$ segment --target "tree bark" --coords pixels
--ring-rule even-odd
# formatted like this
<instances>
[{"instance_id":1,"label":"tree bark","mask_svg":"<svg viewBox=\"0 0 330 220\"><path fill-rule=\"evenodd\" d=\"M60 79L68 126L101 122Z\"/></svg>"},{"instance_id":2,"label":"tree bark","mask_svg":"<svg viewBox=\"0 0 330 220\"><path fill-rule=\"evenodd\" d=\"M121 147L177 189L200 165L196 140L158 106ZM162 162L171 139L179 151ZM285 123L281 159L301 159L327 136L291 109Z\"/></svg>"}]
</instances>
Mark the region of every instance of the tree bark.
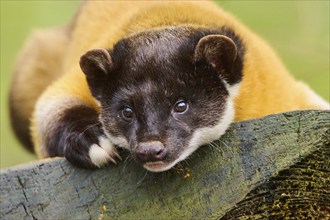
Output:
<instances>
[{"instance_id":1,"label":"tree bark","mask_svg":"<svg viewBox=\"0 0 330 220\"><path fill-rule=\"evenodd\" d=\"M129 157L118 165L96 170L86 170L73 167L65 159L59 158L33 162L33 163L0 171L1 196L0 219L194 219L236 219L278 217L312 217L328 219L330 215L330 111L295 111L265 117L258 119L234 123L222 138L207 146L203 146L189 159L169 171L161 173L150 173L134 163ZM126 151L120 154L128 156Z\"/></svg>"}]
</instances>

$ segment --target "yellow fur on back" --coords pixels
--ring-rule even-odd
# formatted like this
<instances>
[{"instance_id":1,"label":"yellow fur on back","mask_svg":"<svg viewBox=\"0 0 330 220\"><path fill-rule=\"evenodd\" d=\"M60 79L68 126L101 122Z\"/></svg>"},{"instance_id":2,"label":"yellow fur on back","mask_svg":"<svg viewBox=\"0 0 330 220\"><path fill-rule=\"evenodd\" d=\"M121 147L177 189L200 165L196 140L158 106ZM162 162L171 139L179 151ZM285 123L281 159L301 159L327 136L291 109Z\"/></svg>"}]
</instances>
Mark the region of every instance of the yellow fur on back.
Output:
<instances>
[{"instance_id":1,"label":"yellow fur on back","mask_svg":"<svg viewBox=\"0 0 330 220\"><path fill-rule=\"evenodd\" d=\"M94 2L88 2L83 7L77 21L69 51L65 59L65 69L72 69L72 64L77 65L81 55L87 51L94 48L110 48L119 40L134 33L164 26L179 25L202 26L206 27L225 26L232 28L243 41L246 51L244 61L243 81L239 95L236 99L235 103L236 109L236 115L235 120L242 120L259 117L270 114L298 109L316 109L326 107L326 104L310 101L310 90L303 84L294 80L269 46L264 41L254 34L234 17L221 9L212 2L198 1L190 3L184 2L139 2L141 1L126 2L96 1ZM80 80L84 81L84 75L78 70L74 73L80 75ZM88 93L87 89L83 90Z\"/></svg>"}]
</instances>

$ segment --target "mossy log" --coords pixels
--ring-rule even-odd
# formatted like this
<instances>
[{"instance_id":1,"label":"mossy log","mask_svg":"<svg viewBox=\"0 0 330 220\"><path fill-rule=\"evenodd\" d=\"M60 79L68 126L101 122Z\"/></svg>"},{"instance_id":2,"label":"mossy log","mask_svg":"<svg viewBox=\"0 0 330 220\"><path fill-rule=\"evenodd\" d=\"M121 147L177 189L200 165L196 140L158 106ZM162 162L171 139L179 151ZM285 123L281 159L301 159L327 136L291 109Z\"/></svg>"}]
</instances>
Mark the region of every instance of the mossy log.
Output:
<instances>
[{"instance_id":1,"label":"mossy log","mask_svg":"<svg viewBox=\"0 0 330 220\"><path fill-rule=\"evenodd\" d=\"M221 139L207 146L203 146L188 160L171 170L163 173L150 173L134 163L129 157L117 166L111 166L97 170L87 170L75 168L62 158L34 162L30 164L1 171L1 196L0 219L7 219L233 219L298 217L330 218L330 111L297 111L268 116L258 119L234 123Z\"/></svg>"}]
</instances>

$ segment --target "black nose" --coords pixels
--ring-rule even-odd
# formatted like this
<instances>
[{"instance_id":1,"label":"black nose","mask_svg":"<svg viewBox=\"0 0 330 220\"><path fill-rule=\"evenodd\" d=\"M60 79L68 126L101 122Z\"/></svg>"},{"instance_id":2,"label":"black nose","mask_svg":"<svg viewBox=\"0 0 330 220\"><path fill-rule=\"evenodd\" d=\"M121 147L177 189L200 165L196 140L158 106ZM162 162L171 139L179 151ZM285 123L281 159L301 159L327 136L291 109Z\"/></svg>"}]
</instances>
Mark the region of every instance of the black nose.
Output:
<instances>
[{"instance_id":1,"label":"black nose","mask_svg":"<svg viewBox=\"0 0 330 220\"><path fill-rule=\"evenodd\" d=\"M150 162L159 161L163 159L166 154L166 150L164 146L161 142L157 141L151 141L149 142L143 142L139 143L137 148L136 150L136 154L139 160L141 160L141 162Z\"/></svg>"}]
</instances>

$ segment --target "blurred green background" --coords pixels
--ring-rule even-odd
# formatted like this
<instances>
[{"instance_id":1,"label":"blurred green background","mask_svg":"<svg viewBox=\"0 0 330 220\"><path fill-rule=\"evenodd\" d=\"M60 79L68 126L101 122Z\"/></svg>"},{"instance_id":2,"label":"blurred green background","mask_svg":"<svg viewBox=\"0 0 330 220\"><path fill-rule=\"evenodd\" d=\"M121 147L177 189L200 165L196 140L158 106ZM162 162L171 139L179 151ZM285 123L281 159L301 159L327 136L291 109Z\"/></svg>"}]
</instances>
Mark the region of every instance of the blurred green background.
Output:
<instances>
[{"instance_id":1,"label":"blurred green background","mask_svg":"<svg viewBox=\"0 0 330 220\"><path fill-rule=\"evenodd\" d=\"M329 71L329 1L222 1L218 3L231 12L254 31L268 41L277 52L287 67L296 78L306 82L319 94L329 101L330 76ZM1 0L1 117L1 125L0 148L1 146L0 168L4 168L37 159L35 157L24 150L15 138L11 130L9 123L8 108L7 99L11 76L11 71L15 62L15 58L24 41L30 32L36 28L43 28L61 25L67 23L73 15L80 1L7 1Z\"/></svg>"}]
</instances>

